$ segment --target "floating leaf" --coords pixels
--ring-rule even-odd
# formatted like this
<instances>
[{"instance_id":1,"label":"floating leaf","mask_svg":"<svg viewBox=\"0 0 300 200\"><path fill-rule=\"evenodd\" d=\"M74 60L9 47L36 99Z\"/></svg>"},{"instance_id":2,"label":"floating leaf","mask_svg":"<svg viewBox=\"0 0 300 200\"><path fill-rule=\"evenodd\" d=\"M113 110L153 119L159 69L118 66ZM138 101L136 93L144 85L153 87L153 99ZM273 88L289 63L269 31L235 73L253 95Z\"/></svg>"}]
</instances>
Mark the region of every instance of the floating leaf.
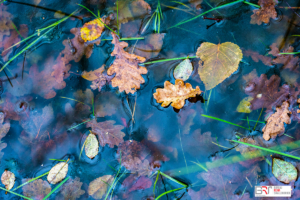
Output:
<instances>
[{"instance_id":1,"label":"floating leaf","mask_svg":"<svg viewBox=\"0 0 300 200\"><path fill-rule=\"evenodd\" d=\"M66 177L68 170L68 164L65 162L61 162L55 165L55 166L51 168L47 177L48 182L51 184L56 184L61 181Z\"/></svg>"},{"instance_id":2,"label":"floating leaf","mask_svg":"<svg viewBox=\"0 0 300 200\"><path fill-rule=\"evenodd\" d=\"M185 100L191 97L196 97L197 94L201 94L201 90L197 85L196 89L193 89L191 84L187 83L186 84L181 80L177 79L176 81L175 79L175 85L173 85L168 81L167 80L164 84L164 88L162 89L158 88L154 94L153 93L154 98L158 103L162 103L161 106L164 107L168 106L171 102L173 102L171 106L177 109L181 109L184 105L185 104Z\"/></svg>"},{"instance_id":3,"label":"floating leaf","mask_svg":"<svg viewBox=\"0 0 300 200\"><path fill-rule=\"evenodd\" d=\"M35 199L39 199L39 200L44 198L45 196L51 192L51 188L50 184L46 181L44 181L41 179L37 179L33 181L29 183L28 183L22 187L23 193L24 196ZM25 183L31 180L32 179L23 179L22 182Z\"/></svg>"},{"instance_id":4,"label":"floating leaf","mask_svg":"<svg viewBox=\"0 0 300 200\"><path fill-rule=\"evenodd\" d=\"M285 124L283 123L290 124L291 122L291 120L289 114L291 114L291 112L289 110L289 105L288 101L284 101L286 102L283 102L281 107L277 107L276 110L276 112L270 116L267 120L267 123L262 130L264 134L263 133L263 137L265 140L269 140L271 138L276 138L278 134L279 135L283 134L285 130Z\"/></svg>"},{"instance_id":5,"label":"floating leaf","mask_svg":"<svg viewBox=\"0 0 300 200\"><path fill-rule=\"evenodd\" d=\"M236 112L247 113L251 113L251 108L250 110L251 103L249 102L253 100L253 98L251 97L245 97L239 104L236 110L238 111Z\"/></svg>"},{"instance_id":6,"label":"floating leaf","mask_svg":"<svg viewBox=\"0 0 300 200\"><path fill-rule=\"evenodd\" d=\"M95 135L91 133L87 136L87 137L85 141L85 150L86 156L90 158L91 159L92 159L98 154L99 148L99 144L97 139Z\"/></svg>"},{"instance_id":7,"label":"floating leaf","mask_svg":"<svg viewBox=\"0 0 300 200\"><path fill-rule=\"evenodd\" d=\"M291 181L295 181L297 178L297 170L291 163L275 158L273 158L272 172L277 179L282 182L287 184L291 182Z\"/></svg>"},{"instance_id":8,"label":"floating leaf","mask_svg":"<svg viewBox=\"0 0 300 200\"><path fill-rule=\"evenodd\" d=\"M95 74L98 73L102 74L104 71L105 70L104 65L99 68L93 71L87 72L85 71L81 74L82 78L87 79L85 80L93 81L97 79L99 77Z\"/></svg>"},{"instance_id":9,"label":"floating leaf","mask_svg":"<svg viewBox=\"0 0 300 200\"><path fill-rule=\"evenodd\" d=\"M230 42L226 42L221 44L216 45L208 42L204 42L198 49L196 55L204 62L204 66L199 66L198 72L202 81L205 83L206 90L210 90L222 82L238 69L239 63L242 59L243 55L241 50L239 46Z\"/></svg>"},{"instance_id":10,"label":"floating leaf","mask_svg":"<svg viewBox=\"0 0 300 200\"><path fill-rule=\"evenodd\" d=\"M114 181L114 177L110 175L105 175L103 176L98 178L92 181L89 185L88 190L88 194L92 196L95 199L101 199L103 196L107 191L107 190L113 182Z\"/></svg>"},{"instance_id":11,"label":"floating leaf","mask_svg":"<svg viewBox=\"0 0 300 200\"><path fill-rule=\"evenodd\" d=\"M63 199L68 200L75 200L85 193L85 191L81 189L83 183L81 181L80 183L80 178L76 177L75 179L70 178L66 183L64 183L61 189L61 195L63 195Z\"/></svg>"},{"instance_id":12,"label":"floating leaf","mask_svg":"<svg viewBox=\"0 0 300 200\"><path fill-rule=\"evenodd\" d=\"M13 188L15 181L15 177L14 173L11 172L7 170L5 170L1 177L1 182L4 184L6 189L9 190Z\"/></svg>"},{"instance_id":13,"label":"floating leaf","mask_svg":"<svg viewBox=\"0 0 300 200\"><path fill-rule=\"evenodd\" d=\"M193 72L193 68L192 64L188 58L187 58L178 65L176 67L174 70L174 78L176 79L180 79L184 81L186 81L192 73Z\"/></svg>"},{"instance_id":14,"label":"floating leaf","mask_svg":"<svg viewBox=\"0 0 300 200\"><path fill-rule=\"evenodd\" d=\"M133 54L130 54L124 51L124 48L128 46L128 43L124 42L120 42L116 34L115 33L111 33L113 37L113 41L111 42L115 45L113 51L110 55L116 57L112 65L107 69L107 75L112 76L110 75L116 74L114 78L113 78L111 82L113 87L119 87L119 91L121 92L125 91L127 93L135 93L136 89L140 89L140 84L143 84L145 81L141 75L142 74L147 74L147 69L138 65L138 64L143 62L147 59Z\"/></svg>"},{"instance_id":15,"label":"floating leaf","mask_svg":"<svg viewBox=\"0 0 300 200\"><path fill-rule=\"evenodd\" d=\"M84 26L80 29L81 37L84 41L84 42L91 41L98 39L101 35L105 27L103 22L99 19L97 18L93 20L84 24Z\"/></svg>"},{"instance_id":16,"label":"floating leaf","mask_svg":"<svg viewBox=\"0 0 300 200\"><path fill-rule=\"evenodd\" d=\"M261 7L258 9L254 9L253 12L255 14L251 15L251 19L250 23L252 24L256 24L260 25L263 23L261 22L268 24L270 20L270 18L276 19L277 17L277 13L275 7L276 4L278 3L277 0L259 0L258 3Z\"/></svg>"}]
</instances>

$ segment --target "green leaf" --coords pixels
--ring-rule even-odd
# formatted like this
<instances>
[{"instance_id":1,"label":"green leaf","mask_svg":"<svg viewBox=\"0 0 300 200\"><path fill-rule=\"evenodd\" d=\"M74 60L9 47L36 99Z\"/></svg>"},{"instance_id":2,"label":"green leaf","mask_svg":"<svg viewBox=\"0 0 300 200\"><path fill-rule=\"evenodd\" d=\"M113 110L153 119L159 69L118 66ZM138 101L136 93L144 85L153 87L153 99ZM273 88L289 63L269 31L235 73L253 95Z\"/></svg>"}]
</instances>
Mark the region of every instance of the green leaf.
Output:
<instances>
[{"instance_id":1,"label":"green leaf","mask_svg":"<svg viewBox=\"0 0 300 200\"><path fill-rule=\"evenodd\" d=\"M297 178L297 170L291 163L275 158L273 158L273 161L272 172L277 179L282 182L287 184L291 182L291 181L295 181Z\"/></svg>"},{"instance_id":2,"label":"green leaf","mask_svg":"<svg viewBox=\"0 0 300 200\"><path fill-rule=\"evenodd\" d=\"M193 71L193 67L189 59L188 58L184 60L178 65L176 67L174 70L174 78L177 79L182 79L180 80L186 81L189 77Z\"/></svg>"}]
</instances>

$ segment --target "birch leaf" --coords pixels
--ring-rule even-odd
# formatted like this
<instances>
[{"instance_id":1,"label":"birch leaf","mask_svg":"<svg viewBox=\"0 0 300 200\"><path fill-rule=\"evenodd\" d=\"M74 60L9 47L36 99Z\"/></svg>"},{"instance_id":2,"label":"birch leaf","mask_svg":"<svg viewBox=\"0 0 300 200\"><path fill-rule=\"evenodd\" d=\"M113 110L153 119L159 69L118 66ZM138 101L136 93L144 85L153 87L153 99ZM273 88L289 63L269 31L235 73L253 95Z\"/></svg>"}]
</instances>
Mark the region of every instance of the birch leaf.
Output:
<instances>
[{"instance_id":1,"label":"birch leaf","mask_svg":"<svg viewBox=\"0 0 300 200\"><path fill-rule=\"evenodd\" d=\"M99 147L99 143L95 135L91 133L90 133L86 139L85 142L85 152L88 158L93 159L98 153Z\"/></svg>"},{"instance_id":2,"label":"birch leaf","mask_svg":"<svg viewBox=\"0 0 300 200\"><path fill-rule=\"evenodd\" d=\"M226 42L218 45L207 42L203 42L198 49L196 54L204 63L203 67L200 64L198 71L201 79L204 83L207 91L215 87L222 82L238 69L239 63L242 59L243 55L241 50L239 46L230 42Z\"/></svg>"},{"instance_id":3,"label":"birch leaf","mask_svg":"<svg viewBox=\"0 0 300 200\"><path fill-rule=\"evenodd\" d=\"M187 58L178 65L176 67L174 70L174 78L176 79L180 79L184 81L186 81L189 77L191 74L193 70L193 67L189 59Z\"/></svg>"},{"instance_id":4,"label":"birch leaf","mask_svg":"<svg viewBox=\"0 0 300 200\"><path fill-rule=\"evenodd\" d=\"M277 179L282 182L287 184L291 182L291 181L295 181L297 178L297 170L291 163L275 158L273 158L272 172Z\"/></svg>"},{"instance_id":5,"label":"birch leaf","mask_svg":"<svg viewBox=\"0 0 300 200\"><path fill-rule=\"evenodd\" d=\"M66 177L68 170L68 164L65 162L61 162L55 165L55 166L51 168L47 177L48 182L51 184L56 184L61 181Z\"/></svg>"}]
</instances>

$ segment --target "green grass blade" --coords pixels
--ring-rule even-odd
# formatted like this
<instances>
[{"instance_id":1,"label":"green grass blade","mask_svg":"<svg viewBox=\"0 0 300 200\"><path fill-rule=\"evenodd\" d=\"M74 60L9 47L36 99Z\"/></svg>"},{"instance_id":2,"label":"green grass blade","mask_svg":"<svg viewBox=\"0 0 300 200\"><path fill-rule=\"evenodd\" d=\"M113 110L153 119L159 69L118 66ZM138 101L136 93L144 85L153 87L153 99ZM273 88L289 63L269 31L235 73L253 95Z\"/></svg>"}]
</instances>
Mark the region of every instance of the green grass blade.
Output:
<instances>
[{"instance_id":1,"label":"green grass blade","mask_svg":"<svg viewBox=\"0 0 300 200\"><path fill-rule=\"evenodd\" d=\"M165 192L158 196L155 200L157 200L161 198L163 196L169 193L184 189L185 188L187 187L180 187L182 188L173 189Z\"/></svg>"},{"instance_id":2,"label":"green grass blade","mask_svg":"<svg viewBox=\"0 0 300 200\"><path fill-rule=\"evenodd\" d=\"M176 60L180 60L190 58L196 58L196 56L189 56L187 57L181 57L175 58L165 59L153 61L148 62L144 63L143 63L140 65L150 64L162 62L171 61Z\"/></svg>"},{"instance_id":3,"label":"green grass blade","mask_svg":"<svg viewBox=\"0 0 300 200\"><path fill-rule=\"evenodd\" d=\"M25 51L35 44L36 42L40 40L41 36L42 37L53 29L55 27L53 27L40 36L35 40L31 43L18 53L5 63L1 69L0 68L0 72L4 70L2 69L6 69L4 68L20 55Z\"/></svg>"},{"instance_id":4,"label":"green grass blade","mask_svg":"<svg viewBox=\"0 0 300 200\"><path fill-rule=\"evenodd\" d=\"M187 187L189 186L185 184L180 182L180 181L177 180L173 178L168 175L163 173L164 172L160 172L161 175L172 181L185 187Z\"/></svg>"},{"instance_id":5,"label":"green grass blade","mask_svg":"<svg viewBox=\"0 0 300 200\"><path fill-rule=\"evenodd\" d=\"M247 121L249 129L251 129L248 117L247 115Z\"/></svg>"},{"instance_id":6,"label":"green grass blade","mask_svg":"<svg viewBox=\"0 0 300 200\"><path fill-rule=\"evenodd\" d=\"M201 168L207 172L209 171L201 164L193 161L190 161L193 163L197 165Z\"/></svg>"},{"instance_id":7,"label":"green grass blade","mask_svg":"<svg viewBox=\"0 0 300 200\"><path fill-rule=\"evenodd\" d=\"M32 199L27 197L20 194L14 192L1 187L0 188L1 189L5 191L13 194L22 198L30 200L34 200Z\"/></svg>"},{"instance_id":8,"label":"green grass blade","mask_svg":"<svg viewBox=\"0 0 300 200\"><path fill-rule=\"evenodd\" d=\"M45 173L30 180L20 185L12 190L13 191L17 190L18 188L22 187L27 184L36 180L37 179L38 179L48 174L50 172L47 172Z\"/></svg>"},{"instance_id":9,"label":"green grass blade","mask_svg":"<svg viewBox=\"0 0 300 200\"><path fill-rule=\"evenodd\" d=\"M94 107L94 98L92 98L92 106L93 112L93 116L95 116Z\"/></svg>"},{"instance_id":10,"label":"green grass blade","mask_svg":"<svg viewBox=\"0 0 300 200\"><path fill-rule=\"evenodd\" d=\"M288 154L277 151L270 149L262 147L247 143L235 140L229 140L231 141L242 144L252 147L262 150L267 151L271 153L275 153L281 155L295 159L300 160L300 157L295 156Z\"/></svg>"},{"instance_id":11,"label":"green grass blade","mask_svg":"<svg viewBox=\"0 0 300 200\"><path fill-rule=\"evenodd\" d=\"M155 17L154 28L156 34L157 32L157 20L158 16L157 11L155 11L156 15L155 13Z\"/></svg>"},{"instance_id":12,"label":"green grass blade","mask_svg":"<svg viewBox=\"0 0 300 200\"><path fill-rule=\"evenodd\" d=\"M289 54L293 55L296 54L300 54L300 52L287 52L285 53L280 53L278 54L284 55Z\"/></svg>"},{"instance_id":13,"label":"green grass blade","mask_svg":"<svg viewBox=\"0 0 300 200\"><path fill-rule=\"evenodd\" d=\"M47 195L42 199L45 200L49 197L58 189L70 178L70 176L66 178L58 185Z\"/></svg>"},{"instance_id":14,"label":"green grass blade","mask_svg":"<svg viewBox=\"0 0 300 200\"><path fill-rule=\"evenodd\" d=\"M155 182L154 183L153 189L154 199L155 197L155 190L158 179L159 179L160 172L158 169L158 171Z\"/></svg>"},{"instance_id":15,"label":"green grass blade","mask_svg":"<svg viewBox=\"0 0 300 200\"><path fill-rule=\"evenodd\" d=\"M213 119L223 122L236 126L250 131L252 130L245 127L241 126L237 124L235 124L231 122L218 118L212 116L201 114L201 116Z\"/></svg>"},{"instance_id":16,"label":"green grass blade","mask_svg":"<svg viewBox=\"0 0 300 200\"><path fill-rule=\"evenodd\" d=\"M169 1L172 2L180 4L189 9L190 9L192 8L187 5L181 2L177 1Z\"/></svg>"},{"instance_id":17,"label":"green grass blade","mask_svg":"<svg viewBox=\"0 0 300 200\"><path fill-rule=\"evenodd\" d=\"M162 20L163 20L163 16L161 8L160 2L158 1L159 12L161 16Z\"/></svg>"},{"instance_id":18,"label":"green grass blade","mask_svg":"<svg viewBox=\"0 0 300 200\"><path fill-rule=\"evenodd\" d=\"M154 12L146 24L141 32L142 33L147 29L152 19L155 14L155 12Z\"/></svg>"},{"instance_id":19,"label":"green grass blade","mask_svg":"<svg viewBox=\"0 0 300 200\"><path fill-rule=\"evenodd\" d=\"M256 122L266 124L266 122L262 121L252 120L248 120L249 122ZM239 120L248 121L246 120L248 119L241 119Z\"/></svg>"},{"instance_id":20,"label":"green grass blade","mask_svg":"<svg viewBox=\"0 0 300 200\"><path fill-rule=\"evenodd\" d=\"M245 0L238 0L236 1L222 5L214 8L202 13L201 14L194 17L190 19L180 22L177 24L168 28L169 29L173 28L186 23L196 19L206 14L215 10L229 6L240 2L242 2Z\"/></svg>"},{"instance_id":21,"label":"green grass blade","mask_svg":"<svg viewBox=\"0 0 300 200\"><path fill-rule=\"evenodd\" d=\"M160 18L160 14L158 14L158 35L160 32L160 25L161 19Z\"/></svg>"},{"instance_id":22,"label":"green grass blade","mask_svg":"<svg viewBox=\"0 0 300 200\"><path fill-rule=\"evenodd\" d=\"M263 109L262 107L260 114L254 127L253 129L254 131L260 118L263 110Z\"/></svg>"},{"instance_id":23,"label":"green grass blade","mask_svg":"<svg viewBox=\"0 0 300 200\"><path fill-rule=\"evenodd\" d=\"M35 33L30 36L24 39L19 42L16 43L3 51L4 52L24 42L25 42L31 38L39 34L37 33Z\"/></svg>"},{"instance_id":24,"label":"green grass blade","mask_svg":"<svg viewBox=\"0 0 300 200\"><path fill-rule=\"evenodd\" d=\"M242 2L249 5L259 8L262 7L260 6L256 4L255 4L245 1Z\"/></svg>"},{"instance_id":25,"label":"green grass blade","mask_svg":"<svg viewBox=\"0 0 300 200\"><path fill-rule=\"evenodd\" d=\"M73 129L76 128L76 127L88 122L94 119L90 119L88 120L83 122L68 129L68 131Z\"/></svg>"},{"instance_id":26,"label":"green grass blade","mask_svg":"<svg viewBox=\"0 0 300 200\"><path fill-rule=\"evenodd\" d=\"M88 105L84 103L75 99L70 98L62 96L59 97L62 98L67 99L78 102L82 104L86 105Z\"/></svg>"}]
</instances>

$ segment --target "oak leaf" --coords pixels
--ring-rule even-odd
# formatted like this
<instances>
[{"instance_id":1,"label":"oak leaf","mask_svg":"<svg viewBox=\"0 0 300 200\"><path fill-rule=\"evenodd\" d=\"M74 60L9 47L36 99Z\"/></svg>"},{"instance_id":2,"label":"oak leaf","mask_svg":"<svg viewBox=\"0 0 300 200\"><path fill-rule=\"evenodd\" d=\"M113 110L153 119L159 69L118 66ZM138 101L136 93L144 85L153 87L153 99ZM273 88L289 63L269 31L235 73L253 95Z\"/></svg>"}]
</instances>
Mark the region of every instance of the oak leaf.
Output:
<instances>
[{"instance_id":1,"label":"oak leaf","mask_svg":"<svg viewBox=\"0 0 300 200\"><path fill-rule=\"evenodd\" d=\"M7 122L4 123L5 114L2 112L0 112L0 159L3 157L4 153L2 152L1 151L8 146L6 145L8 144L1 142L3 141L1 141L3 137L5 137L8 132L10 128L10 124L11 123Z\"/></svg>"},{"instance_id":2,"label":"oak leaf","mask_svg":"<svg viewBox=\"0 0 300 200\"><path fill-rule=\"evenodd\" d=\"M263 137L265 140L269 140L271 138L276 138L278 134L279 135L283 134L285 130L285 124L283 123L290 124L291 122L291 120L289 114L291 114L290 110L289 109L289 105L288 101L286 101L282 103L281 107L277 107L276 110L276 112L270 116L267 120L267 123L262 130L263 132Z\"/></svg>"},{"instance_id":3,"label":"oak leaf","mask_svg":"<svg viewBox=\"0 0 300 200\"><path fill-rule=\"evenodd\" d=\"M22 187L23 193L24 196L35 199L42 199L48 194L51 192L51 188L50 184L46 181L44 181L41 179L37 179L33 181L29 183L28 183ZM32 179L23 179L22 182L25 183L31 180Z\"/></svg>"},{"instance_id":4,"label":"oak leaf","mask_svg":"<svg viewBox=\"0 0 300 200\"><path fill-rule=\"evenodd\" d=\"M111 175L105 175L103 176L98 178L92 181L89 185L88 190L88 194L92 196L95 199L100 199L102 198L104 194L106 194L108 187L113 183L114 179L115 178Z\"/></svg>"},{"instance_id":5,"label":"oak leaf","mask_svg":"<svg viewBox=\"0 0 300 200\"><path fill-rule=\"evenodd\" d=\"M96 121L98 120L94 119L88 122L87 122L86 126L87 128L91 127L92 128L92 132L98 136L98 138L100 145L104 147L107 143L112 149L115 145L117 146L124 141L123 138L126 135L121 130L125 127L121 125L114 125L115 123L115 121L111 120L102 122L98 122Z\"/></svg>"},{"instance_id":6,"label":"oak leaf","mask_svg":"<svg viewBox=\"0 0 300 200\"><path fill-rule=\"evenodd\" d=\"M199 66L198 72L202 81L203 81L207 91L215 87L222 82L234 72L238 69L239 63L242 59L243 55L241 50L238 45L228 42L216 45L208 42L203 42L196 52L197 57L198 57L204 62L204 66Z\"/></svg>"},{"instance_id":7,"label":"oak leaf","mask_svg":"<svg viewBox=\"0 0 300 200\"><path fill-rule=\"evenodd\" d=\"M264 64L268 66L272 66L272 57L268 56L266 56L262 55L257 52L249 50L244 50L246 51L243 51L244 56L249 57L251 57L254 62L258 62L260 61Z\"/></svg>"},{"instance_id":8,"label":"oak leaf","mask_svg":"<svg viewBox=\"0 0 300 200\"><path fill-rule=\"evenodd\" d=\"M81 181L80 183L80 178L76 177L75 179L70 178L67 182L63 184L60 194L63 195L63 199L68 200L75 200L85 193L85 191L81 189L83 183Z\"/></svg>"},{"instance_id":9,"label":"oak leaf","mask_svg":"<svg viewBox=\"0 0 300 200\"><path fill-rule=\"evenodd\" d=\"M116 74L114 78L111 81L113 87L119 87L119 91L121 92L125 91L127 93L135 93L136 89L140 89L140 84L143 84L145 81L141 75L142 74L147 74L148 70L144 67L141 67L137 64L144 62L146 59L142 57L134 55L135 54L130 54L124 51L124 48L128 46L128 43L124 42L120 42L116 34L112 32L113 39L112 43L115 45L113 51L110 55L116 57L112 65L107 69L107 75L112 76L110 75Z\"/></svg>"},{"instance_id":10,"label":"oak leaf","mask_svg":"<svg viewBox=\"0 0 300 200\"><path fill-rule=\"evenodd\" d=\"M139 177L137 181L129 188L129 192L131 192L137 190L143 190L151 187L152 185L152 180L149 178L144 176L140 176L142 177Z\"/></svg>"},{"instance_id":11,"label":"oak leaf","mask_svg":"<svg viewBox=\"0 0 300 200\"><path fill-rule=\"evenodd\" d=\"M68 164L65 162L61 162L57 164L53 167L51 169L48 174L47 179L50 184L56 184L63 180L66 176L68 171Z\"/></svg>"},{"instance_id":12,"label":"oak leaf","mask_svg":"<svg viewBox=\"0 0 300 200\"><path fill-rule=\"evenodd\" d=\"M261 25L262 23L262 22L267 24L270 20L270 18L276 19L277 17L277 13L275 7L275 5L279 2L276 0L259 0L258 3L260 6L260 8L258 9L253 10L254 15L251 15L251 19L250 23L252 24L256 24Z\"/></svg>"},{"instance_id":13,"label":"oak leaf","mask_svg":"<svg viewBox=\"0 0 300 200\"><path fill-rule=\"evenodd\" d=\"M153 93L154 100L155 98L158 103L163 103L161 104L162 108L167 106L172 102L171 106L177 109L181 109L185 104L185 100L191 97L196 97L197 94L201 94L201 89L197 86L196 85L196 89L193 89L191 84L188 83L184 84L183 80L178 79L176 80L175 81L175 85L172 85L169 81L165 81L163 89L158 88L154 94Z\"/></svg>"},{"instance_id":14,"label":"oak leaf","mask_svg":"<svg viewBox=\"0 0 300 200\"><path fill-rule=\"evenodd\" d=\"M14 173L11 172L7 170L5 170L2 175L1 177L1 181L3 185L4 184L6 189L9 190L13 188L15 181L15 177Z\"/></svg>"}]
</instances>

